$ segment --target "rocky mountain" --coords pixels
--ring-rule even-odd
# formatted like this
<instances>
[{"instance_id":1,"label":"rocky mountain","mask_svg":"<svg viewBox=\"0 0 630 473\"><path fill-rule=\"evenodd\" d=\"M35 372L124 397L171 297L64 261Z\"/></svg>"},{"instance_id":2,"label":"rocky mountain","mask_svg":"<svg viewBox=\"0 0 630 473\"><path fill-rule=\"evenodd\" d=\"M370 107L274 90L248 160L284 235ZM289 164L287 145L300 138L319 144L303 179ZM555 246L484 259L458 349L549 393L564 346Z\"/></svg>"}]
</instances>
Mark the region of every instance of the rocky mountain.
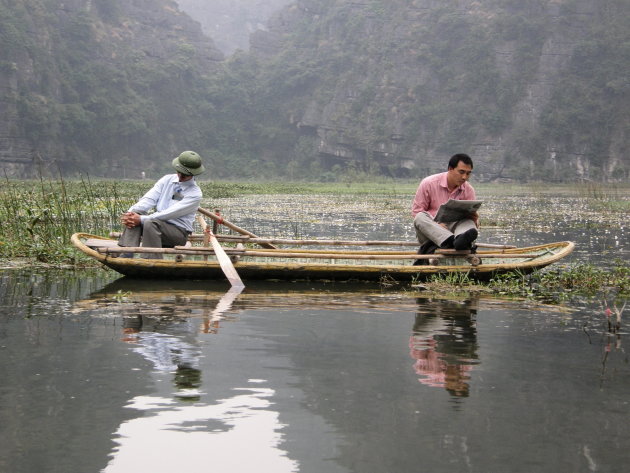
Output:
<instances>
[{"instance_id":1,"label":"rocky mountain","mask_svg":"<svg viewBox=\"0 0 630 473\"><path fill-rule=\"evenodd\" d=\"M355 164L364 167L388 168L394 174L442 169L447 155L466 150L480 163L479 170L487 178L533 178L565 180L569 178L627 179L630 171L628 154L630 38L629 5L626 0L387 0L298 0L270 20L269 31L254 34L251 50L263 61L286 71L282 81L270 85L283 97L283 114L305 135L312 135L317 157L327 162L327 166Z\"/></svg>"},{"instance_id":2,"label":"rocky mountain","mask_svg":"<svg viewBox=\"0 0 630 473\"><path fill-rule=\"evenodd\" d=\"M141 171L161 171L166 157L190 148L205 155L215 177L337 179L362 174L417 177L443 169L446 158L456 152L468 152L475 160L475 175L485 180L560 180L589 179L627 181L630 176L628 153L630 116L630 17L626 0L293 0L269 17L266 26L250 34L250 49L224 55L201 29L217 18L252 18L234 12L255 4L263 17L275 3L252 0L218 1L174 0L0 0L0 161L8 175L30 175L41 168L113 176L136 176ZM258 23L257 19L237 26L244 38Z\"/></svg>"},{"instance_id":3,"label":"rocky mountain","mask_svg":"<svg viewBox=\"0 0 630 473\"><path fill-rule=\"evenodd\" d=\"M249 50L249 38L252 33L258 30L266 30L268 20L272 14L291 2L291 0L177 0L180 9L200 23L204 32L215 41L216 46L225 54L232 54L238 49L245 51Z\"/></svg>"},{"instance_id":4,"label":"rocky mountain","mask_svg":"<svg viewBox=\"0 0 630 473\"><path fill-rule=\"evenodd\" d=\"M74 0L53 1L35 0L0 0L0 114L0 161L7 174L31 175L39 169L88 172L94 174L139 175L140 171L162 165L156 161L190 146L200 146L199 129L194 124L200 122L199 89L205 87L202 77L216 69L225 57L204 34L199 25L177 9L177 4L169 0Z\"/></svg>"}]
</instances>

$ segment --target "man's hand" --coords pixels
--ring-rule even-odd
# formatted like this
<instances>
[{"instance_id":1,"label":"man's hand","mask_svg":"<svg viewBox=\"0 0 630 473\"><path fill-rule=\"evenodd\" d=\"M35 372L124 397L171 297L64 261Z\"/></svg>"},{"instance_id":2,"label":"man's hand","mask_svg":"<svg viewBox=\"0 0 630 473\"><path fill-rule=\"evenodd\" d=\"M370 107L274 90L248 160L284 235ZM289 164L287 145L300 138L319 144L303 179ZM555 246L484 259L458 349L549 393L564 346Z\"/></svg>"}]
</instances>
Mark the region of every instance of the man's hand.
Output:
<instances>
[{"instance_id":1,"label":"man's hand","mask_svg":"<svg viewBox=\"0 0 630 473\"><path fill-rule=\"evenodd\" d=\"M127 212L121 216L121 223L128 228L133 228L140 225L141 224L141 220L140 215L134 212Z\"/></svg>"}]
</instances>

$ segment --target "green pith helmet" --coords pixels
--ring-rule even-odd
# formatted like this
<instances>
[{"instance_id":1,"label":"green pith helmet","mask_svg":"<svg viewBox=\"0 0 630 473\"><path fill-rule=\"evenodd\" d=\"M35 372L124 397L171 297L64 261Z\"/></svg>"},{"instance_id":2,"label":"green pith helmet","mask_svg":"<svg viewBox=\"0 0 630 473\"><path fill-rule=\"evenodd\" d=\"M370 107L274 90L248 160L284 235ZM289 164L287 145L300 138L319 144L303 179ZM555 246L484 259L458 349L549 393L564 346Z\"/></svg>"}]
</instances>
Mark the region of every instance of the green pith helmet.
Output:
<instances>
[{"instance_id":1,"label":"green pith helmet","mask_svg":"<svg viewBox=\"0 0 630 473\"><path fill-rule=\"evenodd\" d=\"M184 151L177 157L173 160L172 164L175 170L183 174L195 176L204 172L205 170L200 157L199 154L193 151Z\"/></svg>"}]
</instances>

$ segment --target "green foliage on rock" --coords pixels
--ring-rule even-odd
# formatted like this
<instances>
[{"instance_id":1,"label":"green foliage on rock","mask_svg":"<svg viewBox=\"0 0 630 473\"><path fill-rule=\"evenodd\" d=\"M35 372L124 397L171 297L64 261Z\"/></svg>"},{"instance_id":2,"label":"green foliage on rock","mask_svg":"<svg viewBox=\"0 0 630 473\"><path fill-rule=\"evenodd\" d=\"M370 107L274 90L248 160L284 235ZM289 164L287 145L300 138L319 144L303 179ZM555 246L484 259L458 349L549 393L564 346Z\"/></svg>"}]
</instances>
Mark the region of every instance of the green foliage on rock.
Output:
<instances>
[{"instance_id":1,"label":"green foliage on rock","mask_svg":"<svg viewBox=\"0 0 630 473\"><path fill-rule=\"evenodd\" d=\"M344 180L356 177L357 173L400 175L407 169L401 162L413 162L412 177L442 168L444 158L456 151L466 150L478 159L488 179L508 175L537 179L566 179L574 176L623 179L630 172L624 153L627 147L630 41L627 0L498 1L468 2L300 0L284 8L270 23L268 32L254 34L252 52L238 51L225 60L194 22L177 11L169 0L156 0L148 11L142 3L113 0L67 2L44 0L0 0L0 106L7 118L0 126L0 151L19 148L23 159L41 158L42 162L65 172L129 177L147 171L157 174L168 168L168 157L190 148L206 156L212 173L219 178L277 177Z\"/></svg>"}]
</instances>

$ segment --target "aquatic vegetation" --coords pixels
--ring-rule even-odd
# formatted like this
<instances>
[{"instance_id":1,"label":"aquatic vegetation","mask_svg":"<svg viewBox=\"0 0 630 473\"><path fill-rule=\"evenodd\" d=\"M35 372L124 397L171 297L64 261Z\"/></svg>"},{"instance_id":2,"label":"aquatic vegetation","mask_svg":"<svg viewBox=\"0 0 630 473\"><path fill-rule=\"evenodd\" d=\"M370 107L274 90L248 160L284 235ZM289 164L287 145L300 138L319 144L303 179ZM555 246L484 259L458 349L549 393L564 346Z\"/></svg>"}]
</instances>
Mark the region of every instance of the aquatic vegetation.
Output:
<instances>
[{"instance_id":1,"label":"aquatic vegetation","mask_svg":"<svg viewBox=\"0 0 630 473\"><path fill-rule=\"evenodd\" d=\"M590 293L605 292L614 292L627 295L630 294L630 266L625 262L617 261L615 266L610 269L605 269L596 267L590 264L578 264L562 269L549 269L542 273L540 277L539 283L548 289L577 290Z\"/></svg>"},{"instance_id":2,"label":"aquatic vegetation","mask_svg":"<svg viewBox=\"0 0 630 473\"><path fill-rule=\"evenodd\" d=\"M525 274L519 271L498 275L487 282L479 282L466 273L450 274L448 273L433 275L426 281L412 281L411 290L443 293L456 291L470 293L482 293L502 296L527 298L552 303L564 302L569 298L575 296L585 296L592 297L602 295L614 298L627 298L630 294L630 265L619 260L614 267L610 269L598 268L590 264L580 263L560 268L548 268Z\"/></svg>"},{"instance_id":3,"label":"aquatic vegetation","mask_svg":"<svg viewBox=\"0 0 630 473\"><path fill-rule=\"evenodd\" d=\"M557 299L579 291L593 294L604 291L628 295L628 268L624 238L630 216L630 186L620 184L609 186L589 184L559 185L502 185L477 183L478 196L485 201L481 211L481 238L488 243L531 245L546 241L571 240L578 242L571 266L556 266L528 276L517 273L497 278L482 286L465 275L441 275L426 284L433 287L462 288L517 296ZM288 182L200 182L204 195L202 206L211 209L219 208L228 219L256 234L279 238L301 238L415 240L410 213L411 200L417 186L417 181L383 180L376 182L322 183ZM81 231L104 236L120 229L118 216L154 184L148 180L127 181L105 180L51 180L17 181L6 178L0 190L0 258L25 258L39 262L81 264L88 261L74 251L69 242L71 233Z\"/></svg>"},{"instance_id":4,"label":"aquatic vegetation","mask_svg":"<svg viewBox=\"0 0 630 473\"><path fill-rule=\"evenodd\" d=\"M501 294L514 294L549 299L565 297L569 294L584 295L596 295L600 293L612 294L616 296L627 297L630 293L630 265L619 260L614 267L610 269L598 268L591 264L581 263L559 268L548 268L525 275L516 272L499 276L489 282L488 287Z\"/></svg>"},{"instance_id":5,"label":"aquatic vegetation","mask_svg":"<svg viewBox=\"0 0 630 473\"><path fill-rule=\"evenodd\" d=\"M444 274L431 275L430 281L434 283L439 283L446 284L458 287L465 286L469 286L474 284L474 280L473 280L468 273L442 273Z\"/></svg>"},{"instance_id":6,"label":"aquatic vegetation","mask_svg":"<svg viewBox=\"0 0 630 473\"><path fill-rule=\"evenodd\" d=\"M29 257L41 262L75 262L75 252L69 247L68 242L71 234L81 229L95 234L106 234L117 224L120 213L131 204L131 200L120 197L119 183L112 181L104 181L92 182L83 180L79 181L50 180L28 181L14 181L6 179L0 193L0 218L3 223L0 227L0 255L5 258L22 257Z\"/></svg>"},{"instance_id":7,"label":"aquatic vegetation","mask_svg":"<svg viewBox=\"0 0 630 473\"><path fill-rule=\"evenodd\" d=\"M128 301L132 295L132 291L127 291L119 290L114 294L113 299L120 303Z\"/></svg>"},{"instance_id":8,"label":"aquatic vegetation","mask_svg":"<svg viewBox=\"0 0 630 473\"><path fill-rule=\"evenodd\" d=\"M356 195L373 194L385 195L390 194L395 201L397 197L412 195L416 190L418 182L414 181L396 181L383 179L379 181L338 183L339 182L292 182L288 181L276 182L199 182L205 198L227 198L250 195L285 195L289 194L328 195L332 194L337 195L352 194Z\"/></svg>"}]
</instances>

